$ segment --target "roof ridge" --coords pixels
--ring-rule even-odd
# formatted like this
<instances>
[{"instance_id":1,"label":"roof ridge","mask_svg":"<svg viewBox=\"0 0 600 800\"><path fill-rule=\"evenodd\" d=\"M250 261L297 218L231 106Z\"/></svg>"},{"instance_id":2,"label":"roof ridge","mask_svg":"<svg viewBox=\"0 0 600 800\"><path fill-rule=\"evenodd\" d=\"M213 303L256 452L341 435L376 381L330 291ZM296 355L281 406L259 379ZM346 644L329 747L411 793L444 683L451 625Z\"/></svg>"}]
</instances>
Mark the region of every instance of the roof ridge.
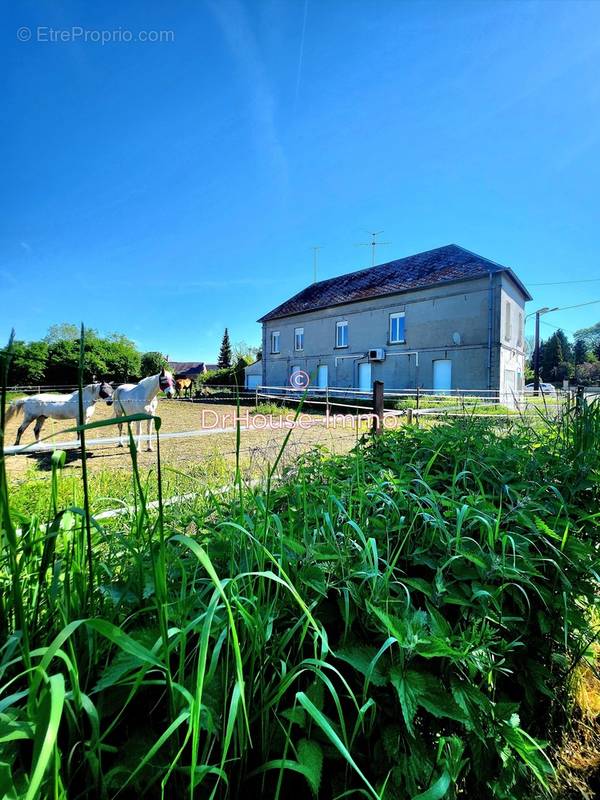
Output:
<instances>
[{"instance_id":1,"label":"roof ridge","mask_svg":"<svg viewBox=\"0 0 600 800\"><path fill-rule=\"evenodd\" d=\"M260 318L260 322L373 298L401 293L459 280L470 280L499 272L507 272L528 299L532 299L524 285L510 268L491 260L455 243L450 243L442 246L321 280L304 287Z\"/></svg>"},{"instance_id":2,"label":"roof ridge","mask_svg":"<svg viewBox=\"0 0 600 800\"><path fill-rule=\"evenodd\" d=\"M501 270L510 270L511 268L507 266L481 255L478 253L462 246L454 243L451 245L469 254L489 263Z\"/></svg>"},{"instance_id":3,"label":"roof ridge","mask_svg":"<svg viewBox=\"0 0 600 800\"><path fill-rule=\"evenodd\" d=\"M385 262L362 268L348 272L318 281L314 282L298 292L298 294L310 286L316 286L329 281L351 276L356 275L362 272L371 272L372 270L415 257L427 253L431 253L451 247L456 247L467 252L471 252L454 243L450 243L426 251L422 251ZM475 252L473 255L477 255ZM477 256L481 258L485 257Z\"/></svg>"}]
</instances>

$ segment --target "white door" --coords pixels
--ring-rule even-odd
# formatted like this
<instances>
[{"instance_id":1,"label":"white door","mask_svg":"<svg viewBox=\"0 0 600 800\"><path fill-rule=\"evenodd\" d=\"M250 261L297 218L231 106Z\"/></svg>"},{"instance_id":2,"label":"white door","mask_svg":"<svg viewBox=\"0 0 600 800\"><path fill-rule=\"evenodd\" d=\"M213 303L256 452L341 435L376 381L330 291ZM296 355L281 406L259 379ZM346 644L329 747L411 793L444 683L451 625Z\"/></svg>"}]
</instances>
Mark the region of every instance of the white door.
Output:
<instances>
[{"instance_id":1,"label":"white door","mask_svg":"<svg viewBox=\"0 0 600 800\"><path fill-rule=\"evenodd\" d=\"M513 370L504 369L504 395L501 399L501 402L508 405L515 402L514 401L517 395L517 373Z\"/></svg>"},{"instance_id":2,"label":"white door","mask_svg":"<svg viewBox=\"0 0 600 800\"><path fill-rule=\"evenodd\" d=\"M246 380L247 385L246 389L254 389L261 385L261 375L247 375Z\"/></svg>"},{"instance_id":3,"label":"white door","mask_svg":"<svg viewBox=\"0 0 600 800\"><path fill-rule=\"evenodd\" d=\"M317 372L317 384L319 388L327 388L328 384L328 365L319 365Z\"/></svg>"},{"instance_id":4,"label":"white door","mask_svg":"<svg viewBox=\"0 0 600 800\"><path fill-rule=\"evenodd\" d=\"M452 387L452 362L448 359L433 360L433 389L435 393L440 394L448 393Z\"/></svg>"},{"instance_id":5,"label":"white door","mask_svg":"<svg viewBox=\"0 0 600 800\"><path fill-rule=\"evenodd\" d=\"M372 388L372 372L370 363L360 363L358 369L358 377L359 389L363 391L370 391Z\"/></svg>"}]
</instances>

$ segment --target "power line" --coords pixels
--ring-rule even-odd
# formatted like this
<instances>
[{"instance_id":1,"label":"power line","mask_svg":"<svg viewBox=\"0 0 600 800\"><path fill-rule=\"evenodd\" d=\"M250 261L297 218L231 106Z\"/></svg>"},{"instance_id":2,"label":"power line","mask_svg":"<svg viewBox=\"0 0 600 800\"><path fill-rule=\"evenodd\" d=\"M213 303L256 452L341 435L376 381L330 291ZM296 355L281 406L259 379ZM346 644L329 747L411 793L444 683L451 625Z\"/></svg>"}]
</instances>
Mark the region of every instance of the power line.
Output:
<instances>
[{"instance_id":1,"label":"power line","mask_svg":"<svg viewBox=\"0 0 600 800\"><path fill-rule=\"evenodd\" d=\"M576 333L572 331L563 327L564 326L557 326L543 320L540 320L540 323L545 326L553 328L555 330L561 330L575 337Z\"/></svg>"},{"instance_id":2,"label":"power line","mask_svg":"<svg viewBox=\"0 0 600 800\"><path fill-rule=\"evenodd\" d=\"M561 311L574 309L591 305L600 303L600 298L592 301L588 301L584 303L576 304L564 307L558 307L554 309L551 309L551 311ZM531 314L528 314L527 317L530 317L537 312L531 312Z\"/></svg>"},{"instance_id":3,"label":"power line","mask_svg":"<svg viewBox=\"0 0 600 800\"><path fill-rule=\"evenodd\" d=\"M573 309L600 303L600 299L590 301L565 307L561 307L556 310L561 311Z\"/></svg>"},{"instance_id":4,"label":"power line","mask_svg":"<svg viewBox=\"0 0 600 800\"><path fill-rule=\"evenodd\" d=\"M594 282L600 282L600 278L592 278L590 279L572 280L555 282L533 283L529 283L526 285L533 286L548 286L559 285L576 284Z\"/></svg>"}]
</instances>

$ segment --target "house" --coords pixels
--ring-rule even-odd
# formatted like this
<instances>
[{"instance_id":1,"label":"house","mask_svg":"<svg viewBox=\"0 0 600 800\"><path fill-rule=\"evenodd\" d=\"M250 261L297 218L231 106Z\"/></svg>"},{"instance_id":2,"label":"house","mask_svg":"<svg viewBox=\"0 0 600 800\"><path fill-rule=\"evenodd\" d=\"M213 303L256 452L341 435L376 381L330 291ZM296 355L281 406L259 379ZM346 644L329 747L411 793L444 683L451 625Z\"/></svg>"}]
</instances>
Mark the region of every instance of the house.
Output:
<instances>
[{"instance_id":1,"label":"house","mask_svg":"<svg viewBox=\"0 0 600 800\"><path fill-rule=\"evenodd\" d=\"M208 364L204 362L174 361L168 361L169 370L177 377L193 377L217 369L217 365Z\"/></svg>"},{"instance_id":2,"label":"house","mask_svg":"<svg viewBox=\"0 0 600 800\"><path fill-rule=\"evenodd\" d=\"M532 297L515 273L510 269L453 244L314 283L258 319L262 326L262 385L288 387L292 375L300 370L307 372L313 385L370 390L375 379L383 380L386 390L410 390L418 387L444 392L451 390L493 390L507 396L522 389L524 370L524 305Z\"/></svg>"},{"instance_id":3,"label":"house","mask_svg":"<svg viewBox=\"0 0 600 800\"><path fill-rule=\"evenodd\" d=\"M245 389L254 389L261 385L262 381L262 360L257 360L244 368L245 378Z\"/></svg>"}]
</instances>

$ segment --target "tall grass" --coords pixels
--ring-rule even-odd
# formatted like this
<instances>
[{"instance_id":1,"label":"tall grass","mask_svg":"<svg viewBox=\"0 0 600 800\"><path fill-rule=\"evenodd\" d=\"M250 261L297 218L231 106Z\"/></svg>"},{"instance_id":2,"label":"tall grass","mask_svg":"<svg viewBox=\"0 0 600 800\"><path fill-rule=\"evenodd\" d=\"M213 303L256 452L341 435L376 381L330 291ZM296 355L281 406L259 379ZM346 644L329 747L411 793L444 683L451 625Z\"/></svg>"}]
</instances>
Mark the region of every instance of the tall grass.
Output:
<instances>
[{"instance_id":1,"label":"tall grass","mask_svg":"<svg viewBox=\"0 0 600 800\"><path fill-rule=\"evenodd\" d=\"M553 769L543 743L559 735L573 670L596 636L589 613L597 594L600 406L582 403L542 429L515 424L499 431L491 422L470 418L428 429L410 426L360 443L350 455L334 457L317 450L303 457L277 481L272 470L266 488L245 488L239 475L231 494L203 496L183 513L175 506L148 509L148 493L130 436L134 514L108 529L96 523L86 509L59 505L62 456L55 456L47 528L36 515L16 534L4 464L0 456L1 550L0 563L0 791L6 797L108 798L117 797L351 797L392 798L516 797L543 790Z\"/></svg>"}]
</instances>

